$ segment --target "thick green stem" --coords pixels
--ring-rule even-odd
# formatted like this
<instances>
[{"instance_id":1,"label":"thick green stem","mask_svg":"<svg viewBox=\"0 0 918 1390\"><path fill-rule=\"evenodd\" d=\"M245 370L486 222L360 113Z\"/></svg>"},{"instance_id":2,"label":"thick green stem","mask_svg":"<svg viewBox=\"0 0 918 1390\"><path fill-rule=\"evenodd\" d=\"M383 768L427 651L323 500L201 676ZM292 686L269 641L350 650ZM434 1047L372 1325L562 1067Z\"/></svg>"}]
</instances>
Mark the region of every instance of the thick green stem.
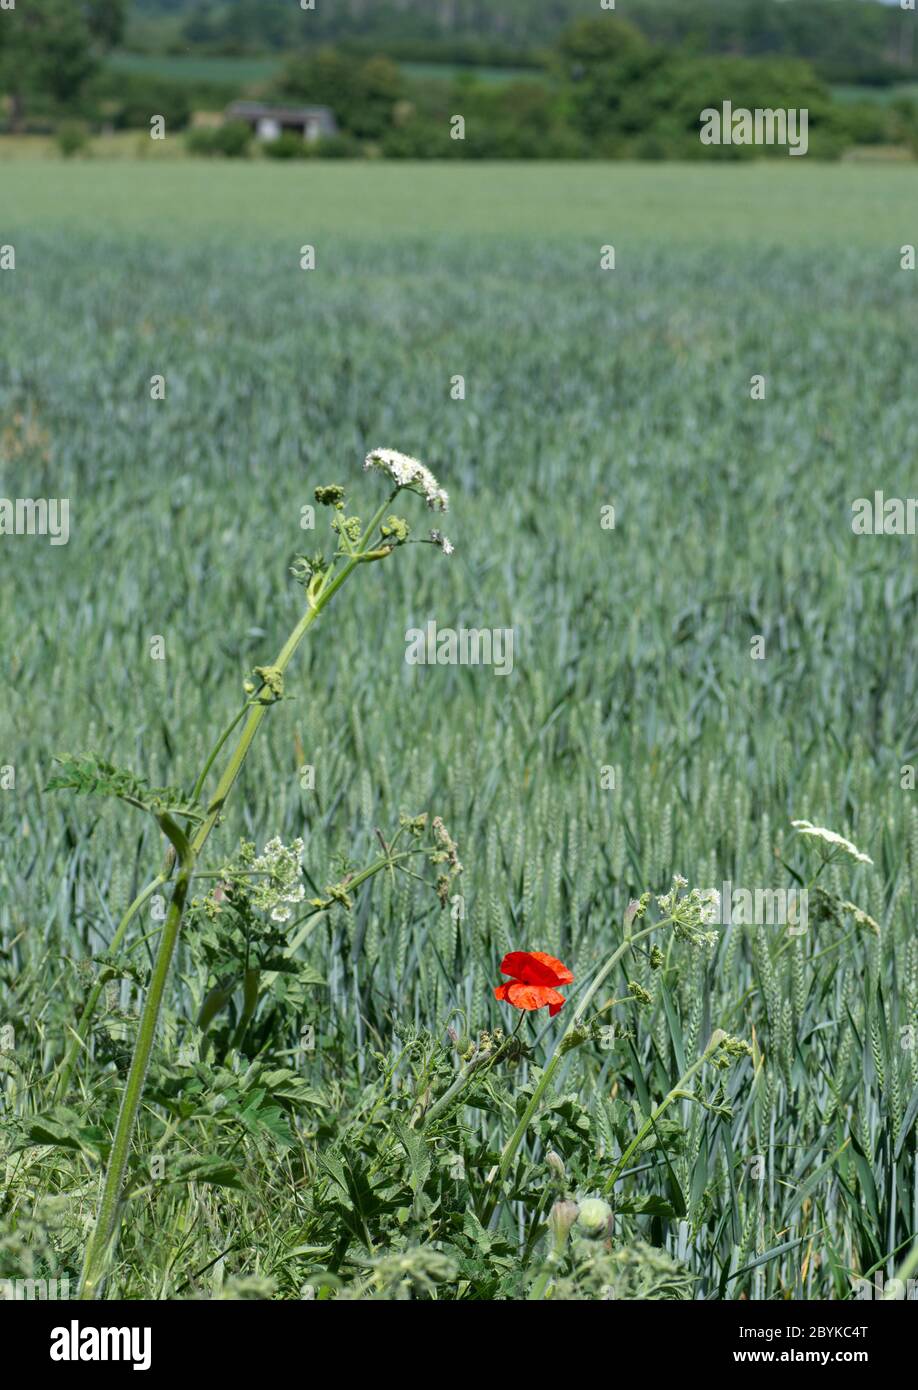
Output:
<instances>
[{"instance_id":1,"label":"thick green stem","mask_svg":"<svg viewBox=\"0 0 918 1390\"><path fill-rule=\"evenodd\" d=\"M257 968L249 968L245 970L243 985L243 1009L233 1037L231 1047L237 1050L241 1048L258 1003L261 970Z\"/></svg>"},{"instance_id":2,"label":"thick green stem","mask_svg":"<svg viewBox=\"0 0 918 1390\"><path fill-rule=\"evenodd\" d=\"M215 761L226 742L243 718L249 706L248 700L221 733L201 771L192 793L192 798L195 802L200 796L207 777Z\"/></svg>"},{"instance_id":3,"label":"thick green stem","mask_svg":"<svg viewBox=\"0 0 918 1390\"><path fill-rule=\"evenodd\" d=\"M139 1024L137 1038L113 1140L100 1204L93 1233L86 1247L79 1297L83 1299L94 1299L104 1278L107 1253L117 1224L121 1192L135 1119L140 1105L146 1073L152 1050L159 1013L187 895L194 861L192 850L180 829L164 816L163 826L175 845L179 858L179 870Z\"/></svg>"},{"instance_id":4,"label":"thick green stem","mask_svg":"<svg viewBox=\"0 0 918 1390\"><path fill-rule=\"evenodd\" d=\"M85 1046L90 1025L103 989L111 977L103 968L89 995L67 1050L53 1090L54 1099L59 1102L66 1094L79 1051ZM119 922L108 949L111 954L118 950L132 919L149 898L168 881L168 872L160 874L139 893L126 910Z\"/></svg>"},{"instance_id":5,"label":"thick green stem","mask_svg":"<svg viewBox=\"0 0 918 1390\"><path fill-rule=\"evenodd\" d=\"M207 814L189 843L181 829L165 816L160 824L175 846L180 864L149 987L139 1023L138 1032L115 1132L95 1226L86 1248L79 1297L90 1300L99 1294L116 1228L122 1188L135 1123L140 1106L162 1000L173 957L192 875L198 858L220 816L270 704L261 702L250 708L238 742L208 806ZM305 635L330 600L365 556L355 553L334 578L330 571L310 596L310 604L280 652L274 666L282 675Z\"/></svg>"}]
</instances>

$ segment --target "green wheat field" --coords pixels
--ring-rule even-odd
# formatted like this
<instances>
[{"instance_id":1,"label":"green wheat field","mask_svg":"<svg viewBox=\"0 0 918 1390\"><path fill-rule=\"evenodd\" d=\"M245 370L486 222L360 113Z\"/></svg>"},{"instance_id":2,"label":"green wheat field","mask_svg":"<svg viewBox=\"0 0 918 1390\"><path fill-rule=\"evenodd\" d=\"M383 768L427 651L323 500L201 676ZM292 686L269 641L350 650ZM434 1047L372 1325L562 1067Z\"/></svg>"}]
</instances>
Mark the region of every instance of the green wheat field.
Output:
<instances>
[{"instance_id":1,"label":"green wheat field","mask_svg":"<svg viewBox=\"0 0 918 1390\"><path fill-rule=\"evenodd\" d=\"M918 178L910 168L601 166L223 166L18 160L0 166L0 244L15 247L15 269L0 271L0 495L70 499L70 540L0 535L0 1173L0 1280L65 1279L75 1295L162 922L147 902L112 955L118 918L162 864L164 841L154 820L121 803L47 788L61 754L91 752L158 785L191 786L254 667L269 663L304 608L290 565L327 544L328 512L301 526L316 487L339 483L365 521L386 496L362 461L378 445L418 456L451 494L445 518L397 505L419 535L441 524L456 553L415 545L357 575L303 642L207 850L216 870L240 841L302 840L308 897L372 860L403 814L442 816L463 861L459 907L447 908L418 880L384 873L316 915L242 1032L243 980L219 968L188 922L169 977L130 1156L105 1296L125 1298L434 1299L848 1299L916 1269L918 1058L918 730L915 537L852 534L854 499L909 496L918 445L918 273L901 269L901 247L918 241ZM825 867L802 934L770 923L724 925L707 948L663 932L614 968L595 1001L605 1023L565 1053L499 1187L493 1173L585 984L620 942L628 903L684 874L691 888L789 889L811 879L820 848L790 826L801 817L848 837L873 863L842 856ZM644 1137L614 1188L602 1239L579 1223L559 1240L557 1206L600 1196L618 1157L720 1028L751 1045L729 1068L704 1067ZM441 628L514 629L514 669L406 664L406 632L434 620ZM505 952L545 950L574 972L565 1010L521 1015L493 998ZM60 1069L94 984L105 986L63 1089ZM437 1111L468 1058L501 1051ZM200 1009L217 983L226 997L206 1035Z\"/></svg>"}]
</instances>

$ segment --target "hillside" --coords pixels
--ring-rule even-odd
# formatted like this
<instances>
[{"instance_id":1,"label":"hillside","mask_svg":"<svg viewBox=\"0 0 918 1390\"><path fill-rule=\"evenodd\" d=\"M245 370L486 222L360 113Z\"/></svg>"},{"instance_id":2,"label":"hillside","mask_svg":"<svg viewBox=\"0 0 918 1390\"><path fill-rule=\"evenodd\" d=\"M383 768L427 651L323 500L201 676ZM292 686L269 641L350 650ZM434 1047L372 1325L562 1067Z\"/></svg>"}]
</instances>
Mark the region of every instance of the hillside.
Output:
<instances>
[{"instance_id":1,"label":"hillside","mask_svg":"<svg viewBox=\"0 0 918 1390\"><path fill-rule=\"evenodd\" d=\"M284 0L131 0L129 37L131 45L152 50L192 46L229 54L285 49L313 40L383 48L395 57L466 62L529 60L540 46L552 43L564 27L578 18L596 16L596 0L445 0L344 0L306 12ZM629 0L626 16L656 42L683 45L696 52L740 56L800 56L809 59L823 78L835 81L883 82L898 79L915 69L914 17L874 0L690 0Z\"/></svg>"}]
</instances>

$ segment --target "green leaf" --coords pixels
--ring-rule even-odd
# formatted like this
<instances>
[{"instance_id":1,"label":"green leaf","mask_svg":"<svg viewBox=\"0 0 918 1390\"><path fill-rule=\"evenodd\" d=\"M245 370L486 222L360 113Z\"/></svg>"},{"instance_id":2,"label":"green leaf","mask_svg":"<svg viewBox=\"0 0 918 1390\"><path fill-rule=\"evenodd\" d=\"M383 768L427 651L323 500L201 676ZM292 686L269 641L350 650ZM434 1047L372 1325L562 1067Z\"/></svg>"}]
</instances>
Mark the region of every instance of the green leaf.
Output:
<instances>
[{"instance_id":1,"label":"green leaf","mask_svg":"<svg viewBox=\"0 0 918 1390\"><path fill-rule=\"evenodd\" d=\"M86 1126L82 1118L77 1112L58 1106L46 1115L33 1116L23 1123L22 1129L27 1145L38 1144L84 1152L97 1159L105 1146L103 1134L98 1128Z\"/></svg>"},{"instance_id":2,"label":"green leaf","mask_svg":"<svg viewBox=\"0 0 918 1390\"><path fill-rule=\"evenodd\" d=\"M215 1154L191 1156L181 1159L178 1164L166 1164L166 1181L173 1184L197 1182L240 1190L244 1187L240 1171L235 1164Z\"/></svg>"},{"instance_id":3,"label":"green leaf","mask_svg":"<svg viewBox=\"0 0 918 1390\"><path fill-rule=\"evenodd\" d=\"M430 1171L431 1164L427 1146L421 1134L410 1130L400 1121L396 1119L394 1126L400 1141L408 1156L410 1165L410 1185L415 1195L420 1191Z\"/></svg>"},{"instance_id":4,"label":"green leaf","mask_svg":"<svg viewBox=\"0 0 918 1390\"><path fill-rule=\"evenodd\" d=\"M322 1094L294 1072L284 1067L261 1073L259 1080L274 1100L284 1100L296 1106L309 1105L323 1107L328 1105Z\"/></svg>"},{"instance_id":5,"label":"green leaf","mask_svg":"<svg viewBox=\"0 0 918 1390\"><path fill-rule=\"evenodd\" d=\"M170 787L155 788L149 786L147 780L93 755L78 757L63 755L53 759L62 769L47 782L45 790L68 789L78 793L114 797L158 817L165 815L177 815L200 821L203 817L199 805L182 790Z\"/></svg>"},{"instance_id":6,"label":"green leaf","mask_svg":"<svg viewBox=\"0 0 918 1390\"><path fill-rule=\"evenodd\" d=\"M616 1203L615 1210L616 1214L629 1215L645 1215L671 1218L676 1215L674 1207L663 1197L653 1194L648 1194L642 1197L626 1198Z\"/></svg>"},{"instance_id":7,"label":"green leaf","mask_svg":"<svg viewBox=\"0 0 918 1390\"><path fill-rule=\"evenodd\" d=\"M907 1141L912 1137L913 1127L918 1116L918 1085L913 1092L905 1114L893 1159L898 1162Z\"/></svg>"}]
</instances>

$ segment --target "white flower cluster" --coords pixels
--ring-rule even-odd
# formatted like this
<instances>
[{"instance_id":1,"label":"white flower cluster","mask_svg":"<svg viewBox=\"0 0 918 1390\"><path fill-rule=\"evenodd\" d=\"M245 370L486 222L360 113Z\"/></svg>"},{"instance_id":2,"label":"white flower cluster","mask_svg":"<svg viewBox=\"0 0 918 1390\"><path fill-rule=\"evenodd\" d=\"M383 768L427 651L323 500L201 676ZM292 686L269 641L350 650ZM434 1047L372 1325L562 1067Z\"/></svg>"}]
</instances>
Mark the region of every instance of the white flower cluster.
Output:
<instances>
[{"instance_id":1,"label":"white flower cluster","mask_svg":"<svg viewBox=\"0 0 918 1390\"><path fill-rule=\"evenodd\" d=\"M696 945L714 946L718 938L718 932L704 930L719 919L720 895L717 890L693 888L688 894L681 891L689 887L686 878L680 874L674 874L669 894L657 896L657 906L663 915L672 919L675 936Z\"/></svg>"},{"instance_id":2,"label":"white flower cluster","mask_svg":"<svg viewBox=\"0 0 918 1390\"><path fill-rule=\"evenodd\" d=\"M291 916L291 905L301 903L305 896L305 887L300 875L304 844L301 838L295 839L290 847L285 847L278 836L266 844L263 854L253 861L251 868L253 873L266 876L255 881L252 893L253 904L261 910L270 912L272 920L285 923Z\"/></svg>"},{"instance_id":3,"label":"white flower cluster","mask_svg":"<svg viewBox=\"0 0 918 1390\"><path fill-rule=\"evenodd\" d=\"M382 469L398 487L409 487L424 494L430 509L448 510L448 493L440 487L431 471L419 460L395 450L377 449L367 455L364 466L365 471L375 467Z\"/></svg>"},{"instance_id":4,"label":"white flower cluster","mask_svg":"<svg viewBox=\"0 0 918 1390\"><path fill-rule=\"evenodd\" d=\"M430 535L430 541L435 545L441 548L445 556L451 556L454 552L454 547L448 537L438 530L431 530Z\"/></svg>"},{"instance_id":5,"label":"white flower cluster","mask_svg":"<svg viewBox=\"0 0 918 1390\"><path fill-rule=\"evenodd\" d=\"M823 827L814 826L809 820L795 820L790 823L797 830L799 834L819 839L825 843L837 848L859 862L872 865L874 861L866 854L858 850L854 844L837 833Z\"/></svg>"}]
</instances>

